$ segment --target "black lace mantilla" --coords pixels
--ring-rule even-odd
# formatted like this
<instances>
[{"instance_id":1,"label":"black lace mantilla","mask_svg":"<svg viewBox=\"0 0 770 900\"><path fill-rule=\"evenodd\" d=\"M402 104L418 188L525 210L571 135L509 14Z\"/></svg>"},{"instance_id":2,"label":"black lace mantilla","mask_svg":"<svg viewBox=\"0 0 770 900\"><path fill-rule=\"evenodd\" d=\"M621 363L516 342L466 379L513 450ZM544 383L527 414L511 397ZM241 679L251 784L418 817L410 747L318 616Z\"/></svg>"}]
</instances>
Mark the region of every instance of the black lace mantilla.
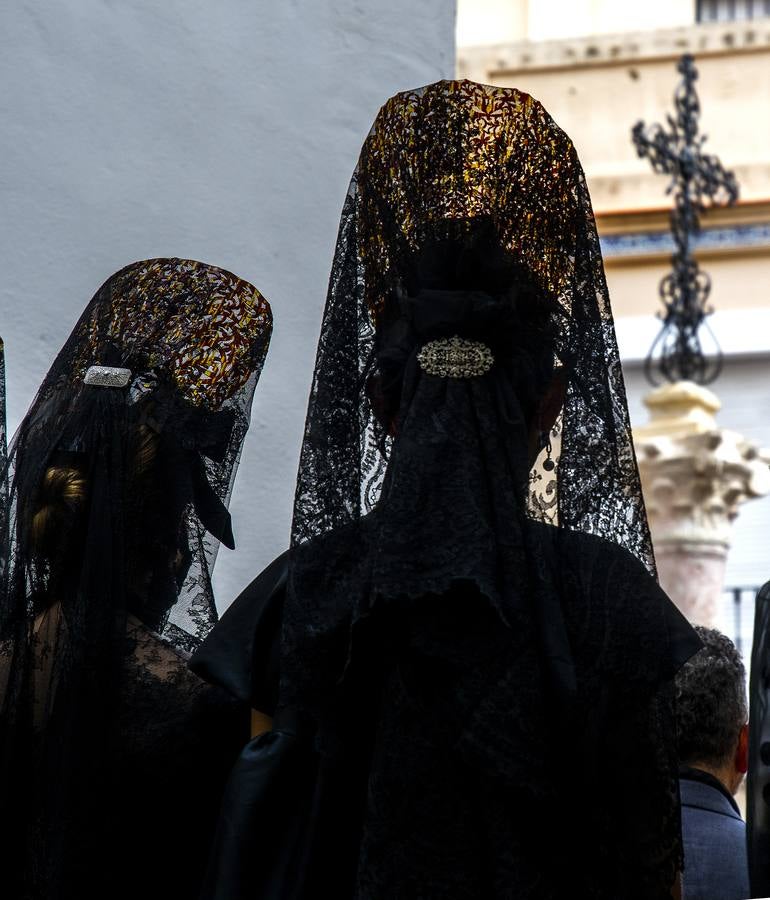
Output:
<instances>
[{"instance_id":1,"label":"black lace mantilla","mask_svg":"<svg viewBox=\"0 0 770 900\"><path fill-rule=\"evenodd\" d=\"M204 770L219 754L200 729L221 727L221 747L228 747L229 704L186 670L186 658L217 621L210 577L219 542L233 547L228 502L253 396L273 327L269 304L252 285L221 269L191 260L159 259L134 263L109 278L89 303L47 375L12 444L3 478L11 503L0 530L0 805L12 837L2 842L4 891L18 899L138 895L134 874L121 880L120 869L145 866L152 852L206 853L191 797L204 794L219 776ZM128 385L88 385L83 376L94 365L130 369Z\"/></svg>"},{"instance_id":2,"label":"black lace mantilla","mask_svg":"<svg viewBox=\"0 0 770 900\"><path fill-rule=\"evenodd\" d=\"M629 639L646 641L653 657L658 633L644 604L656 593L654 560L629 425L626 397L596 228L584 175L571 141L536 100L518 91L452 80L396 95L382 108L366 140L343 207L301 453L283 629L279 710L300 710L320 727L321 746L335 747L332 707L362 657L371 623L390 620L396 632L405 612L464 585L489 607L502 631L500 655L491 654L484 681L462 712L471 729L463 740L472 764L518 804L523 783L546 799L556 783L534 758L527 773L509 771L511 758L564 734L585 734L585 660L575 648L573 612L564 608L564 586L534 524L597 542L639 569L642 588L625 598ZM381 844L408 876L410 866L431 866L431 856L413 852L436 822L451 845L452 809L408 802L437 761L442 740L421 758L423 739L436 719L406 721L396 698L405 685L398 681L385 687L370 779L370 813L393 840ZM637 827L639 859L626 861L630 870L645 871L642 897L665 897L681 860L673 733L664 682L673 675L656 668L659 678L626 711L615 709L616 732L649 735L649 744L627 760L629 778L649 781L652 804ZM518 271L519 294L488 288L435 292L420 268L427 247L472 248L483 231ZM536 368L528 322L553 340L553 355L567 391L551 440L556 468L544 467L545 451L530 465L527 437L532 410L527 408L528 379ZM416 356L427 341L454 336L483 342L494 353L495 365L477 378L441 378L422 371ZM527 848L501 850L511 827L510 812L491 789L486 810L498 810L476 852L461 844L468 834L457 822L457 859L489 853L515 867ZM384 892L364 837L360 897L419 895ZM408 823L411 814L427 816L417 845L401 846L393 822ZM583 596L586 630L601 633L603 598ZM592 690L623 674L627 663L618 655L595 680ZM396 809L377 785L393 778L406 785ZM479 896L458 877L439 897ZM504 872L491 896L508 897ZM514 896L541 897L533 883ZM602 888L599 877L592 896L620 896ZM605 661L613 660L613 648L602 648ZM387 407L397 382L395 408ZM595 814L613 816L609 804Z\"/></svg>"}]
</instances>

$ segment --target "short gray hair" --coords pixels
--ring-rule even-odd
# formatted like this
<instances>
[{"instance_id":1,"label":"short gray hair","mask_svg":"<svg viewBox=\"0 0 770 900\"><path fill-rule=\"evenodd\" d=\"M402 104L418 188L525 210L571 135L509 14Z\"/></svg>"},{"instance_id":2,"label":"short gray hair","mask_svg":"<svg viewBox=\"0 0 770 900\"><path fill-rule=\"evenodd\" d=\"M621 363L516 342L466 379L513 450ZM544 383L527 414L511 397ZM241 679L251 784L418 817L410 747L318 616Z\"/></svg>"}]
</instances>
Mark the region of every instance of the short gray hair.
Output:
<instances>
[{"instance_id":1,"label":"short gray hair","mask_svg":"<svg viewBox=\"0 0 770 900\"><path fill-rule=\"evenodd\" d=\"M741 656L732 641L718 630L696 625L695 629L704 645L683 667L676 677L678 747L681 762L687 764L700 762L716 767L726 764L734 752L739 732L748 719L746 692L746 672Z\"/></svg>"}]
</instances>

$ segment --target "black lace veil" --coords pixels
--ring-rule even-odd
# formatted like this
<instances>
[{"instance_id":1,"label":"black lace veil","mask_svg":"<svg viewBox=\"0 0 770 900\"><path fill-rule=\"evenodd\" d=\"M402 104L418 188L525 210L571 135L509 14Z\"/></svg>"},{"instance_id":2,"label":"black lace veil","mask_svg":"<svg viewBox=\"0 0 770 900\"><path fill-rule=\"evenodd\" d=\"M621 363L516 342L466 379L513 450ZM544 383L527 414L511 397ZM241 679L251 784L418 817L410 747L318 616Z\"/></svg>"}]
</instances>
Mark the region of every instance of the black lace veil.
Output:
<instances>
[{"instance_id":1,"label":"black lace veil","mask_svg":"<svg viewBox=\"0 0 770 900\"><path fill-rule=\"evenodd\" d=\"M348 635L376 600L441 591L460 578L474 582L509 623L533 592L542 596L536 612L546 618L542 639L561 688L569 693L572 677L557 609L548 613L548 577L522 532L523 517L596 536L628 549L654 575L654 561L631 435L625 392L598 238L585 178L572 143L538 102L522 92L451 80L394 96L381 110L365 142L344 205L321 332L298 476L292 535L294 549L284 636L284 691L293 703L320 690L301 673L301 658L342 672L348 660ZM531 367L529 326L537 318L552 340L553 362L567 382L564 405L551 437L555 469L544 468L545 450L532 466L523 451L527 415L521 404L523 371ZM491 243L501 248L515 269L519 297L490 285L486 290L443 291L420 271L427 247L473 248ZM423 371L416 357L426 342L454 336L482 341L496 357L490 372L475 378L437 378ZM396 378L401 386L389 427L377 402L377 386ZM319 637L335 621L338 633L325 644ZM344 620L351 596L355 608L351 621ZM521 481L527 482L526 504L521 504Z\"/></svg>"},{"instance_id":2,"label":"black lace veil","mask_svg":"<svg viewBox=\"0 0 770 900\"><path fill-rule=\"evenodd\" d=\"M522 92L461 81L445 81L394 96L381 109L363 146L344 204L319 342L299 467L281 644L278 723L308 723L325 758L355 761L370 754L365 818L357 865L360 896L417 895L420 876L433 896L479 896L480 886L458 860L468 851L472 816L479 815L502 869L496 896L561 896L550 853L564 850L563 873L576 872L587 896L666 897L682 859L672 699L666 683L699 643L657 584L599 241L584 175L571 141L536 100ZM596 816L583 837L575 817L591 806ZM460 801L466 786L479 783L491 791L480 807L478 791ZM559 415L542 422L547 397Z\"/></svg>"},{"instance_id":3,"label":"black lace veil","mask_svg":"<svg viewBox=\"0 0 770 900\"><path fill-rule=\"evenodd\" d=\"M268 303L252 285L217 267L182 259L157 259L131 264L108 279L91 300L53 364L13 440L4 477L9 502L2 528L2 547L8 551L0 585L0 793L7 823L13 809L16 843L3 845L15 864L36 844L34 870L21 876L47 896L55 896L56 864L69 862L67 842L78 829L78 805L91 808L85 794L97 793L104 768L119 769L136 749L137 759L155 741L155 753L174 744L197 690L183 663L217 620L210 577L219 541L234 547L227 504L249 418L251 402L269 344L273 321Z\"/></svg>"}]
</instances>

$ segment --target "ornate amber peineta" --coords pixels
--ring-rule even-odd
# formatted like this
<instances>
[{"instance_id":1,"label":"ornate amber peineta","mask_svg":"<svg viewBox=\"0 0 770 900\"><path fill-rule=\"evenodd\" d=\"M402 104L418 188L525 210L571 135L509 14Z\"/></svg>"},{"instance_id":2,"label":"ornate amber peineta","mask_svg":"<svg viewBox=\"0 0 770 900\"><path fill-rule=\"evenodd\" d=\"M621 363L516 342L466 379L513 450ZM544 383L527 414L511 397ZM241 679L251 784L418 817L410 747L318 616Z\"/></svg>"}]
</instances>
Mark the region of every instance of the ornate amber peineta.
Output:
<instances>
[{"instance_id":1,"label":"ornate amber peineta","mask_svg":"<svg viewBox=\"0 0 770 900\"><path fill-rule=\"evenodd\" d=\"M252 372L260 370L272 329L272 317L269 303L252 285L227 271L198 261L175 258L161 258L134 263L115 275L108 284L109 295L103 302L95 305L92 316L83 325L85 336L75 370L83 373L92 360L100 355L105 343L114 343L137 371L154 369L166 371L188 402L215 409L245 385Z\"/></svg>"},{"instance_id":2,"label":"ornate amber peineta","mask_svg":"<svg viewBox=\"0 0 770 900\"><path fill-rule=\"evenodd\" d=\"M461 80L438 83L394 96L382 107L362 150L355 178L358 253L364 268L363 282L369 314L377 321L397 271L404 272L404 257L417 250L425 238L442 236L434 231L482 217L490 219L503 245L527 267L541 288L556 300L568 296L574 275L574 248L578 220L577 186L582 176L572 143L536 99L520 91Z\"/></svg>"}]
</instances>

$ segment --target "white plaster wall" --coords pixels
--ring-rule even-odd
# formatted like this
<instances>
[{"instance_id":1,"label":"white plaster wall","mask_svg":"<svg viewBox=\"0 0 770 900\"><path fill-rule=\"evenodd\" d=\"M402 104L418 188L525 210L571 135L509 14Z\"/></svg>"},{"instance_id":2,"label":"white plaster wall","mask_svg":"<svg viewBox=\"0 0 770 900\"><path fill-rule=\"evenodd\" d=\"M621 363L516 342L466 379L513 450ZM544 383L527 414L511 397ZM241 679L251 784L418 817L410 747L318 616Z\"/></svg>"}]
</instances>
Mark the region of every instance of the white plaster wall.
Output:
<instances>
[{"instance_id":1,"label":"white plaster wall","mask_svg":"<svg viewBox=\"0 0 770 900\"><path fill-rule=\"evenodd\" d=\"M10 430L19 423L48 367L88 300L106 277L132 260L156 256L192 257L223 266L252 281L272 303L275 319L273 343L254 403L253 417L232 502L237 550L219 554L215 582L220 609L287 544L298 454L321 314L342 201L362 141L382 101L395 92L454 74L454 0L139 0L16 0L0 5L0 330L6 344Z\"/></svg>"}]
</instances>

